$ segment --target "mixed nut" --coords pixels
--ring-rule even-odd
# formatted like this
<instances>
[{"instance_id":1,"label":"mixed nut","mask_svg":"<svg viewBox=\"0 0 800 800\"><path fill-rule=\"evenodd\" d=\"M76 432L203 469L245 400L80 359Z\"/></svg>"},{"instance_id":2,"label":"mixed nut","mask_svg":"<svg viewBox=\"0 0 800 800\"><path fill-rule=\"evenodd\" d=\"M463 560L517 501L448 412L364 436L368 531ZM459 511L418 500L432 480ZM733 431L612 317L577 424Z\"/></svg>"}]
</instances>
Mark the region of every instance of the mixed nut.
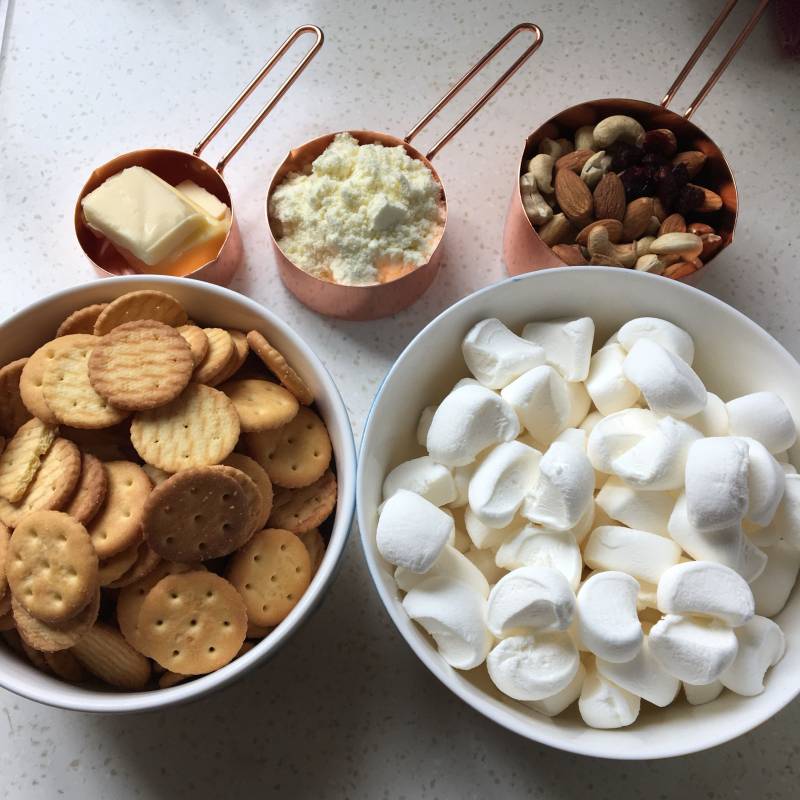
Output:
<instances>
[{"instance_id":1,"label":"mixed nut","mask_svg":"<svg viewBox=\"0 0 800 800\"><path fill-rule=\"evenodd\" d=\"M722 238L711 225L696 220L694 216L717 212L723 205L719 194L692 182L705 165L707 155L697 150L679 152L677 138L671 130L663 128L646 131L635 118L624 115L612 115L595 124L577 128L573 140L544 138L520 179L521 198L527 215L543 242L567 265L597 264L633 268L678 279L693 273L722 246Z\"/></svg>"}]
</instances>

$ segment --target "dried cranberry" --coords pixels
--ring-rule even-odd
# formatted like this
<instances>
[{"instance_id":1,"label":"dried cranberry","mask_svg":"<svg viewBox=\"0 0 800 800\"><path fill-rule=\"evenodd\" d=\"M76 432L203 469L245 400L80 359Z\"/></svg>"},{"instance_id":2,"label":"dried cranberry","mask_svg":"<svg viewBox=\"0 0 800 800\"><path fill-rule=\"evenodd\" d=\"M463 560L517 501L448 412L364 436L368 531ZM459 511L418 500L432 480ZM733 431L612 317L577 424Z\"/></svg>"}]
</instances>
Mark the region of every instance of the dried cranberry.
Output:
<instances>
[{"instance_id":1,"label":"dried cranberry","mask_svg":"<svg viewBox=\"0 0 800 800\"><path fill-rule=\"evenodd\" d=\"M702 205L704 201L704 193L699 187L691 185L686 185L680 190L676 204L676 211L686 217L689 213Z\"/></svg>"},{"instance_id":2,"label":"dried cranberry","mask_svg":"<svg viewBox=\"0 0 800 800\"><path fill-rule=\"evenodd\" d=\"M687 166L682 162L672 165L672 174L677 184L680 188L684 187L689 181L689 176Z\"/></svg>"},{"instance_id":3,"label":"dried cranberry","mask_svg":"<svg viewBox=\"0 0 800 800\"><path fill-rule=\"evenodd\" d=\"M621 141L617 141L609 146L606 152L612 156L611 171L620 172L627 169L632 166L639 164L643 155L643 150L635 145Z\"/></svg>"},{"instance_id":4,"label":"dried cranberry","mask_svg":"<svg viewBox=\"0 0 800 800\"><path fill-rule=\"evenodd\" d=\"M621 173L620 177L626 194L626 198L628 202L640 197L647 196L652 196L655 189L655 184L652 170L646 167L638 166L632 166Z\"/></svg>"},{"instance_id":5,"label":"dried cranberry","mask_svg":"<svg viewBox=\"0 0 800 800\"><path fill-rule=\"evenodd\" d=\"M677 183L672 173L671 167L665 165L658 168L654 175L654 180L656 184L656 194L664 210L668 213L670 213L679 193L680 187Z\"/></svg>"},{"instance_id":6,"label":"dried cranberry","mask_svg":"<svg viewBox=\"0 0 800 800\"><path fill-rule=\"evenodd\" d=\"M665 165L669 163L667 159L661 153L646 153L640 162L642 166L645 166L657 168Z\"/></svg>"}]
</instances>

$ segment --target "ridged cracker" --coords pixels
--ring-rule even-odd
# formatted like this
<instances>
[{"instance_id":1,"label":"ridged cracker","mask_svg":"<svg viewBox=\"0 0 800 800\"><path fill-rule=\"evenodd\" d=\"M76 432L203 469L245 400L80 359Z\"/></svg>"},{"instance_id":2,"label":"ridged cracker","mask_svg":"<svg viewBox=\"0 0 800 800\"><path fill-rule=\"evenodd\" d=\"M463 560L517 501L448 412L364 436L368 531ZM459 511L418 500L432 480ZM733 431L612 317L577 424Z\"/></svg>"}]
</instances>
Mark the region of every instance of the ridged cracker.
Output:
<instances>
[{"instance_id":1,"label":"ridged cracker","mask_svg":"<svg viewBox=\"0 0 800 800\"><path fill-rule=\"evenodd\" d=\"M7 364L0 369L0 434L11 437L22 424L31 418L31 414L23 403L20 392L20 378L24 367L28 360L26 357Z\"/></svg>"},{"instance_id":2,"label":"ridged cracker","mask_svg":"<svg viewBox=\"0 0 800 800\"><path fill-rule=\"evenodd\" d=\"M87 527L98 557L106 559L135 544L141 539L141 522L143 506L152 489L149 479L140 466L131 462L123 461L105 463L108 482L106 497L102 507Z\"/></svg>"},{"instance_id":3,"label":"ridged cracker","mask_svg":"<svg viewBox=\"0 0 800 800\"><path fill-rule=\"evenodd\" d=\"M193 382L208 384L221 376L235 350L234 342L231 336L226 330L219 328L207 328L202 330L208 339L208 349L204 358L196 368L193 377Z\"/></svg>"},{"instance_id":4,"label":"ridged cracker","mask_svg":"<svg viewBox=\"0 0 800 800\"><path fill-rule=\"evenodd\" d=\"M243 597L247 612L247 618L256 625L271 626L279 624L297 604L310 583L311 575L311 563L308 551L300 539L289 531L278 529L266 529L255 534L250 541L231 558L225 575Z\"/></svg>"},{"instance_id":5,"label":"ridged cracker","mask_svg":"<svg viewBox=\"0 0 800 800\"><path fill-rule=\"evenodd\" d=\"M10 539L7 569L9 585L14 597L36 618L55 625L66 622L85 608L98 587L98 559L85 527L64 513L55 511L38 511L28 515L15 530Z\"/></svg>"},{"instance_id":6,"label":"ridged cracker","mask_svg":"<svg viewBox=\"0 0 800 800\"><path fill-rule=\"evenodd\" d=\"M270 515L273 503L273 489L272 484L267 473L258 463L248 456L234 452L226 458L223 464L233 467L247 474L255 484L260 496L260 508L255 528L257 530L264 527Z\"/></svg>"},{"instance_id":7,"label":"ridged cracker","mask_svg":"<svg viewBox=\"0 0 800 800\"><path fill-rule=\"evenodd\" d=\"M97 457L85 452L82 457L82 464L80 476L76 487L71 499L64 509L69 514L86 526L96 516L103 504L106 496L108 485L108 478L104 464Z\"/></svg>"},{"instance_id":8,"label":"ridged cracker","mask_svg":"<svg viewBox=\"0 0 800 800\"><path fill-rule=\"evenodd\" d=\"M247 335L247 340L252 350L256 353L266 366L278 379L298 400L302 405L311 405L314 401L313 393L302 379L288 363L283 355L269 343L267 339L258 331L250 331Z\"/></svg>"},{"instance_id":9,"label":"ridged cracker","mask_svg":"<svg viewBox=\"0 0 800 800\"><path fill-rule=\"evenodd\" d=\"M56 337L74 334L93 334L96 321L102 311L107 307L108 303L100 303L87 306L72 312L60 325L56 333Z\"/></svg>"},{"instance_id":10,"label":"ridged cracker","mask_svg":"<svg viewBox=\"0 0 800 800\"><path fill-rule=\"evenodd\" d=\"M141 544L137 542L109 558L100 560L99 565L99 582L101 587L107 587L123 576L136 562Z\"/></svg>"},{"instance_id":11,"label":"ridged cracker","mask_svg":"<svg viewBox=\"0 0 800 800\"><path fill-rule=\"evenodd\" d=\"M177 328L178 333L183 337L189 346L194 364L196 366L201 363L208 351L209 345L208 339L202 329L195 325L187 324Z\"/></svg>"},{"instance_id":12,"label":"ridged cracker","mask_svg":"<svg viewBox=\"0 0 800 800\"><path fill-rule=\"evenodd\" d=\"M240 429L238 416L233 405L224 393L201 384L190 383L182 395L171 403L156 409L136 413L131 426L131 439L135 448L143 460L169 472L176 472L182 469L219 463L230 454L238 441Z\"/></svg>"},{"instance_id":13,"label":"ridged cracker","mask_svg":"<svg viewBox=\"0 0 800 800\"><path fill-rule=\"evenodd\" d=\"M11 502L16 502L23 496L38 470L42 458L53 443L57 433L57 427L44 423L39 419L33 418L22 425L10 441L0 456L0 496Z\"/></svg>"},{"instance_id":14,"label":"ridged cracker","mask_svg":"<svg viewBox=\"0 0 800 800\"><path fill-rule=\"evenodd\" d=\"M155 320L174 327L185 325L189 317L181 304L169 294L154 290L141 290L122 295L110 303L99 315L94 326L94 335L103 336L122 324L138 320Z\"/></svg>"},{"instance_id":15,"label":"ridged cracker","mask_svg":"<svg viewBox=\"0 0 800 800\"><path fill-rule=\"evenodd\" d=\"M214 573L193 571L165 577L149 591L141 607L138 620L138 638L148 655L168 670L186 675L206 674L216 670L228 663L237 655L244 641L247 627L247 615L242 598L230 583Z\"/></svg>"},{"instance_id":16,"label":"ridged cracker","mask_svg":"<svg viewBox=\"0 0 800 800\"><path fill-rule=\"evenodd\" d=\"M245 362L249 353L249 346L244 333L236 330L227 330L233 342L233 351L227 363L223 369L208 385L217 386L228 380L235 375Z\"/></svg>"},{"instance_id":17,"label":"ridged cracker","mask_svg":"<svg viewBox=\"0 0 800 800\"><path fill-rule=\"evenodd\" d=\"M161 483L170 477L173 473L168 472L152 465L152 464L145 463L141 466L150 479L152 484L155 486Z\"/></svg>"},{"instance_id":18,"label":"ridged cracker","mask_svg":"<svg viewBox=\"0 0 800 800\"><path fill-rule=\"evenodd\" d=\"M138 456L130 440L130 420L126 419L118 425L101 429L82 429L65 426L60 426L60 435L76 444L83 453L91 454L103 462L119 460L135 460Z\"/></svg>"},{"instance_id":19,"label":"ridged cracker","mask_svg":"<svg viewBox=\"0 0 800 800\"><path fill-rule=\"evenodd\" d=\"M81 664L71 652L64 650L53 653L44 653L43 656L50 670L58 677L65 681L72 683L79 683L83 682L88 678L88 674Z\"/></svg>"},{"instance_id":20,"label":"ridged cracker","mask_svg":"<svg viewBox=\"0 0 800 800\"><path fill-rule=\"evenodd\" d=\"M298 414L299 404L294 395L284 388L267 380L233 380L225 383L219 387L232 401L237 411L242 432L253 432L277 429L289 423Z\"/></svg>"},{"instance_id":21,"label":"ridged cracker","mask_svg":"<svg viewBox=\"0 0 800 800\"><path fill-rule=\"evenodd\" d=\"M328 467L332 456L331 443L324 422L309 408L301 408L298 413L289 423L277 430L247 433L244 437L247 451L268 473L273 484L287 488L298 488L310 485L320 478Z\"/></svg>"},{"instance_id":22,"label":"ridged cracker","mask_svg":"<svg viewBox=\"0 0 800 800\"><path fill-rule=\"evenodd\" d=\"M311 528L313 529L297 534L305 546L309 553L311 564L311 575L314 576L323 560L326 549L325 541L317 528Z\"/></svg>"},{"instance_id":23,"label":"ridged cracker","mask_svg":"<svg viewBox=\"0 0 800 800\"><path fill-rule=\"evenodd\" d=\"M283 528L299 534L310 530L322 524L332 513L337 501L337 482L332 472L328 470L314 483L309 486L296 489L279 488L275 493L272 512L268 522L270 526Z\"/></svg>"},{"instance_id":24,"label":"ridged cracker","mask_svg":"<svg viewBox=\"0 0 800 800\"><path fill-rule=\"evenodd\" d=\"M101 338L91 352L88 364L89 380L95 391L119 409L138 410L154 408L165 404L176 398L187 386L194 370L194 364L189 346L183 337L174 328L159 322L145 320L122 324Z\"/></svg>"},{"instance_id":25,"label":"ridged cracker","mask_svg":"<svg viewBox=\"0 0 800 800\"><path fill-rule=\"evenodd\" d=\"M110 685L123 689L140 690L146 686L151 676L150 662L133 648L116 629L102 623L96 623L70 651L91 673Z\"/></svg>"},{"instance_id":26,"label":"ridged cracker","mask_svg":"<svg viewBox=\"0 0 800 800\"><path fill-rule=\"evenodd\" d=\"M70 619L60 625L52 625L35 618L15 597L12 601L12 608L16 626L23 640L30 646L43 653L50 653L66 650L74 646L79 640L96 622L100 606L100 592L98 588L85 607Z\"/></svg>"}]
</instances>

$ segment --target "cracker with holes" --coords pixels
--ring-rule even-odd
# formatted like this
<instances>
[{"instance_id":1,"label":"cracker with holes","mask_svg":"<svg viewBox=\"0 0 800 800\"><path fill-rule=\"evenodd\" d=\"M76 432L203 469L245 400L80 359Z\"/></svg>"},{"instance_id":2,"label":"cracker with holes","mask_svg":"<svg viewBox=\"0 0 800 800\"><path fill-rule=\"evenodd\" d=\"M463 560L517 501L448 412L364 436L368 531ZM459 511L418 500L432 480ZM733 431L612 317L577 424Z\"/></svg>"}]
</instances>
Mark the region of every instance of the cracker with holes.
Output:
<instances>
[{"instance_id":1,"label":"cracker with holes","mask_svg":"<svg viewBox=\"0 0 800 800\"><path fill-rule=\"evenodd\" d=\"M262 361L265 365L278 379L282 385L296 397L301 404L306 405L312 404L314 400L313 394L305 383L288 363L283 355L269 343L267 339L260 333L256 331L250 331L247 335L247 340L250 347Z\"/></svg>"},{"instance_id":2,"label":"cracker with holes","mask_svg":"<svg viewBox=\"0 0 800 800\"><path fill-rule=\"evenodd\" d=\"M131 439L135 448L143 460L168 472L174 472L191 467L205 466L221 462L232 452L238 440L240 431L239 419L234 406L225 394L202 384L190 383L182 395L171 403L156 409L136 413L131 426Z\"/></svg>"},{"instance_id":3,"label":"cracker with holes","mask_svg":"<svg viewBox=\"0 0 800 800\"><path fill-rule=\"evenodd\" d=\"M203 330L208 342L207 353L194 372L193 380L198 383L209 384L222 376L225 369L235 351L233 339L226 330L219 328L208 328Z\"/></svg>"},{"instance_id":4,"label":"cracker with holes","mask_svg":"<svg viewBox=\"0 0 800 800\"><path fill-rule=\"evenodd\" d=\"M242 596L247 610L247 618L257 626L274 626L281 622L295 606L310 583L311 575L311 561L308 551L302 541L294 533L279 529L267 529L256 533L247 544L232 557L226 571L226 577Z\"/></svg>"},{"instance_id":5,"label":"cracker with holes","mask_svg":"<svg viewBox=\"0 0 800 800\"><path fill-rule=\"evenodd\" d=\"M138 638L147 654L166 669L184 675L197 675L209 673L229 663L238 653L244 641L247 628L247 613L241 596L229 582L214 573L193 571L165 577L149 591L141 607L138 620Z\"/></svg>"},{"instance_id":6,"label":"cracker with holes","mask_svg":"<svg viewBox=\"0 0 800 800\"><path fill-rule=\"evenodd\" d=\"M299 402L289 391L278 385L264 380L235 380L223 384L220 388L232 401L239 416L242 432L254 432L278 429L292 421L299 411Z\"/></svg>"},{"instance_id":7,"label":"cracker with holes","mask_svg":"<svg viewBox=\"0 0 800 800\"><path fill-rule=\"evenodd\" d=\"M210 385L217 386L233 377L243 365L247 359L249 351L249 346L245 334L239 331L233 330L228 331L233 344L233 351L227 363L220 373L208 384Z\"/></svg>"},{"instance_id":8,"label":"cracker with holes","mask_svg":"<svg viewBox=\"0 0 800 800\"><path fill-rule=\"evenodd\" d=\"M105 466L98 458L88 453L84 453L82 457L81 473L73 495L64 510L80 522L86 525L94 518L102 506L106 497L108 482Z\"/></svg>"},{"instance_id":9,"label":"cracker with holes","mask_svg":"<svg viewBox=\"0 0 800 800\"><path fill-rule=\"evenodd\" d=\"M141 538L142 508L151 491L150 480L139 465L125 461L117 461L105 464L108 483L104 504L88 526L92 543L99 558L106 559L136 544Z\"/></svg>"},{"instance_id":10,"label":"cracker with holes","mask_svg":"<svg viewBox=\"0 0 800 800\"><path fill-rule=\"evenodd\" d=\"M143 320L123 324L101 338L91 352L88 364L89 380L95 391L115 407L133 411L155 408L176 399L189 383L194 367L191 351L185 339L173 328L157 321Z\"/></svg>"},{"instance_id":11,"label":"cracker with holes","mask_svg":"<svg viewBox=\"0 0 800 800\"><path fill-rule=\"evenodd\" d=\"M265 470L249 456L234 452L226 458L223 464L233 467L248 475L257 487L259 495L259 511L255 527L256 530L261 529L265 526L270 515L273 503L273 489L272 484Z\"/></svg>"},{"instance_id":12,"label":"cracker with holes","mask_svg":"<svg viewBox=\"0 0 800 800\"><path fill-rule=\"evenodd\" d=\"M103 336L124 323L141 320L154 320L176 328L187 323L188 315L180 303L170 295L156 290L141 290L122 295L107 305L98 316L93 331L96 336Z\"/></svg>"},{"instance_id":13,"label":"cracker with holes","mask_svg":"<svg viewBox=\"0 0 800 800\"><path fill-rule=\"evenodd\" d=\"M137 560L141 543L136 542L129 547L105 559L100 560L99 565L99 582L101 587L106 587L113 583L127 573Z\"/></svg>"},{"instance_id":14,"label":"cracker with holes","mask_svg":"<svg viewBox=\"0 0 800 800\"><path fill-rule=\"evenodd\" d=\"M56 333L56 337L60 337L73 334L94 334L94 329L96 321L102 311L107 307L108 303L100 303L87 306L72 312L60 325Z\"/></svg>"},{"instance_id":15,"label":"cracker with holes","mask_svg":"<svg viewBox=\"0 0 800 800\"><path fill-rule=\"evenodd\" d=\"M331 514L336 504L337 494L337 482L332 472L327 470L322 477L309 486L298 489L279 488L275 493L272 512L269 519L269 524L274 527L284 528L298 534L308 531L322 524Z\"/></svg>"},{"instance_id":16,"label":"cracker with holes","mask_svg":"<svg viewBox=\"0 0 800 800\"><path fill-rule=\"evenodd\" d=\"M33 616L16 597L12 597L12 610L16 627L24 642L43 654L66 650L74 646L89 630L96 622L100 606L100 592L99 587L85 607L76 615L65 622L55 625L44 622Z\"/></svg>"},{"instance_id":17,"label":"cracker with holes","mask_svg":"<svg viewBox=\"0 0 800 800\"><path fill-rule=\"evenodd\" d=\"M256 529L261 516L262 508L262 497L258 488L255 483L246 472L228 465L215 465L208 467L208 469L218 471L236 480L239 484L245 496L245 501L250 513L249 529L251 535Z\"/></svg>"},{"instance_id":18,"label":"cracker with holes","mask_svg":"<svg viewBox=\"0 0 800 800\"><path fill-rule=\"evenodd\" d=\"M315 575L321 563L325 553L326 547L324 540L317 527L312 529L299 534L298 536L308 550L311 563L311 576Z\"/></svg>"},{"instance_id":19,"label":"cracker with holes","mask_svg":"<svg viewBox=\"0 0 800 800\"><path fill-rule=\"evenodd\" d=\"M137 546L137 555L136 559L130 568L119 578L108 584L108 588L114 589L126 587L138 581L153 572L162 561L161 557L151 549L147 543L143 541Z\"/></svg>"},{"instance_id":20,"label":"cracker with holes","mask_svg":"<svg viewBox=\"0 0 800 800\"><path fill-rule=\"evenodd\" d=\"M23 496L34 477L43 457L52 444L56 436L57 428L34 417L21 426L0 455L0 496L12 502L16 502Z\"/></svg>"},{"instance_id":21,"label":"cracker with holes","mask_svg":"<svg viewBox=\"0 0 800 800\"><path fill-rule=\"evenodd\" d=\"M319 417L310 409L302 407L290 422L277 430L247 433L244 437L248 453L266 470L273 484L287 488L298 488L310 485L320 478L328 467L331 459L332 449L327 430Z\"/></svg>"},{"instance_id":22,"label":"cracker with holes","mask_svg":"<svg viewBox=\"0 0 800 800\"><path fill-rule=\"evenodd\" d=\"M65 426L60 426L59 431L61 436L75 443L83 453L91 454L103 462L122 460L134 460L138 457L130 441L130 419L125 419L119 424L108 428L98 429L82 429Z\"/></svg>"},{"instance_id":23,"label":"cracker with holes","mask_svg":"<svg viewBox=\"0 0 800 800\"><path fill-rule=\"evenodd\" d=\"M33 617L57 626L76 616L91 600L98 587L98 559L89 536L84 526L64 513L55 511L39 511L28 514L11 536L7 564L7 575L12 594Z\"/></svg>"},{"instance_id":24,"label":"cracker with holes","mask_svg":"<svg viewBox=\"0 0 800 800\"><path fill-rule=\"evenodd\" d=\"M190 349L194 365L197 366L203 361L208 351L209 345L209 341L202 329L195 325L191 324L187 324L177 328L178 333L183 337Z\"/></svg>"},{"instance_id":25,"label":"cracker with holes","mask_svg":"<svg viewBox=\"0 0 800 800\"><path fill-rule=\"evenodd\" d=\"M0 370L0 434L9 437L14 435L21 425L30 419L31 415L22 400L20 392L20 380L27 358L22 358L5 365Z\"/></svg>"}]
</instances>

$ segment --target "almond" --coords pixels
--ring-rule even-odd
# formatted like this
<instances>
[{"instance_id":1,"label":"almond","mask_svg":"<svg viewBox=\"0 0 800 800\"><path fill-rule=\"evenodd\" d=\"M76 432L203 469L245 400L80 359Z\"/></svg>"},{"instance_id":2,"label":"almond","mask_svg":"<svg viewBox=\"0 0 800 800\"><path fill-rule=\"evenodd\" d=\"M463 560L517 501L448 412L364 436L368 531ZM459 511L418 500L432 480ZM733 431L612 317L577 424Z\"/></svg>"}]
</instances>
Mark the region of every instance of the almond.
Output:
<instances>
[{"instance_id":1,"label":"almond","mask_svg":"<svg viewBox=\"0 0 800 800\"><path fill-rule=\"evenodd\" d=\"M586 261L578 245L573 245L557 244L552 247L552 252L562 261L568 266L579 266L584 265Z\"/></svg>"},{"instance_id":2,"label":"almond","mask_svg":"<svg viewBox=\"0 0 800 800\"><path fill-rule=\"evenodd\" d=\"M662 274L667 277L677 280L687 277L697 271L697 267L691 262L685 261L681 261L666 267L666 268Z\"/></svg>"},{"instance_id":3,"label":"almond","mask_svg":"<svg viewBox=\"0 0 800 800\"><path fill-rule=\"evenodd\" d=\"M718 194L707 188L693 184L686 184L688 185L701 190L704 196L703 203L697 208L695 210L700 213L711 213L719 210L722 206L722 198Z\"/></svg>"},{"instance_id":4,"label":"almond","mask_svg":"<svg viewBox=\"0 0 800 800\"><path fill-rule=\"evenodd\" d=\"M660 236L666 233L677 232L686 232L686 223L684 218L681 214L673 213L664 219L661 223L657 235Z\"/></svg>"},{"instance_id":5,"label":"almond","mask_svg":"<svg viewBox=\"0 0 800 800\"><path fill-rule=\"evenodd\" d=\"M654 200L653 213L659 222L663 222L668 215L661 202L659 198L655 196Z\"/></svg>"},{"instance_id":6,"label":"almond","mask_svg":"<svg viewBox=\"0 0 800 800\"><path fill-rule=\"evenodd\" d=\"M683 163L686 167L690 178L695 177L702 169L706 161L706 155L700 151L685 151L674 156L672 160L673 164Z\"/></svg>"},{"instance_id":7,"label":"almond","mask_svg":"<svg viewBox=\"0 0 800 800\"><path fill-rule=\"evenodd\" d=\"M555 245L572 241L574 234L573 226L563 213L557 213L537 231L540 238L545 244L551 247Z\"/></svg>"},{"instance_id":8,"label":"almond","mask_svg":"<svg viewBox=\"0 0 800 800\"><path fill-rule=\"evenodd\" d=\"M584 227L578 234L575 241L580 245L587 246L589 233L594 228L600 226L605 227L608 233L609 239L612 243L618 243L622 237L623 228L622 224L618 219L600 219L593 222Z\"/></svg>"},{"instance_id":9,"label":"almond","mask_svg":"<svg viewBox=\"0 0 800 800\"><path fill-rule=\"evenodd\" d=\"M704 262L708 261L715 255L722 245L722 237L713 233L707 233L700 236L702 243L702 249L700 253L699 258Z\"/></svg>"},{"instance_id":10,"label":"almond","mask_svg":"<svg viewBox=\"0 0 800 800\"><path fill-rule=\"evenodd\" d=\"M555 194L556 200L561 210L568 219L582 226L586 224L591 220L593 209L593 202L592 195L586 185L576 173L566 169L560 169L556 171L555 184Z\"/></svg>"},{"instance_id":11,"label":"almond","mask_svg":"<svg viewBox=\"0 0 800 800\"><path fill-rule=\"evenodd\" d=\"M571 151L563 155L555 162L555 170L566 169L579 174L588 159L595 154L593 150L585 149Z\"/></svg>"},{"instance_id":12,"label":"almond","mask_svg":"<svg viewBox=\"0 0 800 800\"><path fill-rule=\"evenodd\" d=\"M628 204L623 220L623 237L624 241L631 241L640 237L644 234L653 216L653 198L649 197L642 197L634 200Z\"/></svg>"},{"instance_id":13,"label":"almond","mask_svg":"<svg viewBox=\"0 0 800 800\"><path fill-rule=\"evenodd\" d=\"M694 222L687 225L687 231L694 234L702 237L705 234L715 234L716 232L714 228L704 223Z\"/></svg>"},{"instance_id":14,"label":"almond","mask_svg":"<svg viewBox=\"0 0 800 800\"><path fill-rule=\"evenodd\" d=\"M617 174L612 172L607 172L601 179L595 188L593 197L596 217L603 219L614 219L622 221L626 208L625 191L621 180Z\"/></svg>"}]
</instances>

